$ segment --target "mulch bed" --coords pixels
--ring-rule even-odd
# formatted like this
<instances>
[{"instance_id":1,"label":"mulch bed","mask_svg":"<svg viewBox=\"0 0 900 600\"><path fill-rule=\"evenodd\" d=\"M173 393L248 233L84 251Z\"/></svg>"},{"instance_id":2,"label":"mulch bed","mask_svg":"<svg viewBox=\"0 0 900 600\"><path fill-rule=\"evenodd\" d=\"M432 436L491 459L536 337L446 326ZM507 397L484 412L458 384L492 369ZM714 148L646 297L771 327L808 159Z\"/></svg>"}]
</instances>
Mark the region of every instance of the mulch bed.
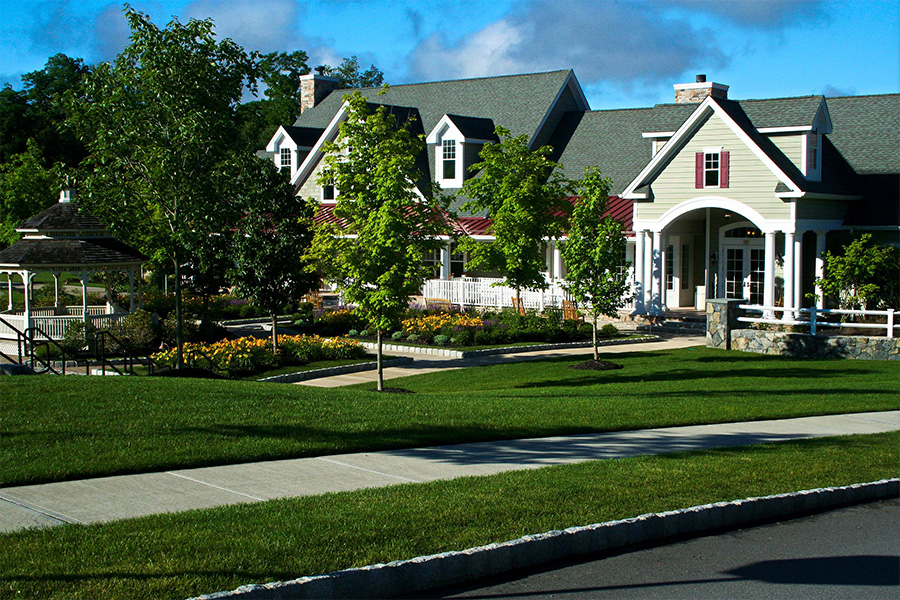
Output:
<instances>
[{"instance_id":1,"label":"mulch bed","mask_svg":"<svg viewBox=\"0 0 900 600\"><path fill-rule=\"evenodd\" d=\"M593 359L574 365L570 367L577 370L590 370L601 371L621 369L624 368L620 365L612 362L601 360L593 360Z\"/></svg>"}]
</instances>

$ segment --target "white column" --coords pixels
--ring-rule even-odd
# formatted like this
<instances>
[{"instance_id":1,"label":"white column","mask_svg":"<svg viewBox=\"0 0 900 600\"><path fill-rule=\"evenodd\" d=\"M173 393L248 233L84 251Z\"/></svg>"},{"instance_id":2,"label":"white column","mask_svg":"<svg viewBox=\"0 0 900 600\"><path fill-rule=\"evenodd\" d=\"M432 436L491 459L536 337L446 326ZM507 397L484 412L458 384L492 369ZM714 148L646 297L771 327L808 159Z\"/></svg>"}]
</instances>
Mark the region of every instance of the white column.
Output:
<instances>
[{"instance_id":1,"label":"white column","mask_svg":"<svg viewBox=\"0 0 900 600\"><path fill-rule=\"evenodd\" d=\"M816 281L824 277L824 259L823 255L826 247L826 238L827 232L823 231L816 231L816 246L815 269L815 277ZM820 309L824 309L824 294L821 286L817 283L814 290L817 297L816 307Z\"/></svg>"},{"instance_id":2,"label":"white column","mask_svg":"<svg viewBox=\"0 0 900 600\"><path fill-rule=\"evenodd\" d=\"M661 294L662 262L662 235L661 231L653 231L653 247L652 256L653 260L652 267L652 310L653 314L662 314Z\"/></svg>"},{"instance_id":3,"label":"white column","mask_svg":"<svg viewBox=\"0 0 900 600\"><path fill-rule=\"evenodd\" d=\"M645 310L643 288L644 290L644 237L642 231L635 231L635 248L633 264L634 275L633 279L634 283L634 314L644 314Z\"/></svg>"},{"instance_id":4,"label":"white column","mask_svg":"<svg viewBox=\"0 0 900 600\"><path fill-rule=\"evenodd\" d=\"M562 273L563 269L563 262L559 246L560 242L561 241L557 240L552 243L553 252L552 265L553 271L552 276L561 281L563 277Z\"/></svg>"},{"instance_id":5,"label":"white column","mask_svg":"<svg viewBox=\"0 0 900 600\"><path fill-rule=\"evenodd\" d=\"M135 272L133 267L128 270L129 284L129 299L130 297L129 313L133 313L135 310Z\"/></svg>"},{"instance_id":6,"label":"white column","mask_svg":"<svg viewBox=\"0 0 900 600\"><path fill-rule=\"evenodd\" d=\"M783 307L786 309L783 314L783 320L790 320L794 318L794 313L790 309L794 308L794 279L795 275L794 271L795 259L794 251L795 247L794 232L785 232L785 251L783 261L783 277L784 281L783 298Z\"/></svg>"},{"instance_id":7,"label":"white column","mask_svg":"<svg viewBox=\"0 0 900 600\"><path fill-rule=\"evenodd\" d=\"M796 284L794 287L794 301L793 306L798 309L802 307L802 249L803 231L797 231L794 238L794 280Z\"/></svg>"},{"instance_id":8,"label":"white column","mask_svg":"<svg viewBox=\"0 0 900 600\"><path fill-rule=\"evenodd\" d=\"M441 259L440 278L444 280L449 280L451 275L450 258L450 245L449 243L444 247L442 247L440 251Z\"/></svg>"},{"instance_id":9,"label":"white column","mask_svg":"<svg viewBox=\"0 0 900 600\"><path fill-rule=\"evenodd\" d=\"M86 324L88 322L87 307L87 284L91 273L83 270L80 277L82 285L82 298L83 320Z\"/></svg>"},{"instance_id":10,"label":"white column","mask_svg":"<svg viewBox=\"0 0 900 600\"><path fill-rule=\"evenodd\" d=\"M764 276L763 305L772 307L774 303L774 283L775 249L775 232L765 232L764 261ZM774 315L773 311L767 311L763 314L769 319Z\"/></svg>"},{"instance_id":11,"label":"white column","mask_svg":"<svg viewBox=\"0 0 900 600\"><path fill-rule=\"evenodd\" d=\"M13 306L13 284L12 280L13 272L7 272L8 284L8 310L12 312Z\"/></svg>"},{"instance_id":12,"label":"white column","mask_svg":"<svg viewBox=\"0 0 900 600\"><path fill-rule=\"evenodd\" d=\"M59 307L59 280L60 272L53 272L52 274L54 278L54 284L55 296L54 307L57 308Z\"/></svg>"},{"instance_id":13,"label":"white column","mask_svg":"<svg viewBox=\"0 0 900 600\"><path fill-rule=\"evenodd\" d=\"M30 305L31 299L31 284L32 274L27 271L20 272L23 282L24 306L24 324L23 331L27 329L31 328L31 309Z\"/></svg>"},{"instance_id":14,"label":"white column","mask_svg":"<svg viewBox=\"0 0 900 600\"><path fill-rule=\"evenodd\" d=\"M653 261L653 250L652 239L649 230L644 230L642 233L644 237L644 249L643 258L644 262L643 271L644 281L643 290L643 294L645 314L651 313L652 309L652 294L651 296L653 273L652 269Z\"/></svg>"}]
</instances>

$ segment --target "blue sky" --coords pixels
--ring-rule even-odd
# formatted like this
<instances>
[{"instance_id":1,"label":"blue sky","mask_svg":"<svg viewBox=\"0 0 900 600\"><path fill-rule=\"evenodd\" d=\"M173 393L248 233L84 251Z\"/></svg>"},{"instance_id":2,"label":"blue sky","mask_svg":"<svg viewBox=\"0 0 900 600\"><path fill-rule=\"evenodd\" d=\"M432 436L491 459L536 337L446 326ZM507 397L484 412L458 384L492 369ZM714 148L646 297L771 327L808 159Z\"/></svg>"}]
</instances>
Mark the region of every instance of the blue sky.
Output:
<instances>
[{"instance_id":1,"label":"blue sky","mask_svg":"<svg viewBox=\"0 0 900 600\"><path fill-rule=\"evenodd\" d=\"M376 64L391 84L573 68L593 108L637 107L673 101L672 84L693 81L697 72L730 86L729 96L738 99L820 94L837 95L900 92L900 0L227 0L132 0L130 4L162 26L171 19L213 18L219 36L230 37L248 49L266 52L302 49L310 55L310 65L339 63L341 58L356 54L364 65ZM0 82L19 88L21 74L42 68L48 57L60 51L91 63L112 59L128 41L121 3L107 0L0 0Z\"/></svg>"}]
</instances>

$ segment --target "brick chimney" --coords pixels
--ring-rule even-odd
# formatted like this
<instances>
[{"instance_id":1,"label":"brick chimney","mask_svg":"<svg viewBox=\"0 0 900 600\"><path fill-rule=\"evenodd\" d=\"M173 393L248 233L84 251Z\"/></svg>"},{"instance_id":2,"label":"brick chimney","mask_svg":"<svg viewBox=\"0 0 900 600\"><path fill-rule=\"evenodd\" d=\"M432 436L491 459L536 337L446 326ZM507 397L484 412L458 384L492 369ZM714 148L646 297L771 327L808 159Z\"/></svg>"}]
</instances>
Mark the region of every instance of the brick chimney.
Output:
<instances>
[{"instance_id":1,"label":"brick chimney","mask_svg":"<svg viewBox=\"0 0 900 600\"><path fill-rule=\"evenodd\" d=\"M325 67L320 66L315 69L316 72L300 76L301 83L300 87L301 101L301 113L306 110L318 104L334 90L339 86L339 79L324 75Z\"/></svg>"},{"instance_id":2,"label":"brick chimney","mask_svg":"<svg viewBox=\"0 0 900 600\"><path fill-rule=\"evenodd\" d=\"M675 104L701 103L706 97L711 96L716 99L727 99L727 94L729 86L717 83L707 82L705 74L697 74L695 83L677 84L673 86L675 90Z\"/></svg>"}]
</instances>

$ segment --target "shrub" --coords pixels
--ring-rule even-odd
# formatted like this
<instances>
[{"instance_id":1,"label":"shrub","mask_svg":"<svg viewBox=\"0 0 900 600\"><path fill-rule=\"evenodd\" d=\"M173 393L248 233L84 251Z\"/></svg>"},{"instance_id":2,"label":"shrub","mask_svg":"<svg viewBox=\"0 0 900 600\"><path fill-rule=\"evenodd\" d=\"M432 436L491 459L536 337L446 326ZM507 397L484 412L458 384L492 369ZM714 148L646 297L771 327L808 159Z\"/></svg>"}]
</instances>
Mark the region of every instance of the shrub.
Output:
<instances>
[{"instance_id":1,"label":"shrub","mask_svg":"<svg viewBox=\"0 0 900 600\"><path fill-rule=\"evenodd\" d=\"M434 343L440 346L445 346L450 340L449 336L439 334L434 337Z\"/></svg>"},{"instance_id":2,"label":"shrub","mask_svg":"<svg viewBox=\"0 0 900 600\"><path fill-rule=\"evenodd\" d=\"M419 342L421 338L420 334L412 333L407 336L407 341L413 343Z\"/></svg>"},{"instance_id":3,"label":"shrub","mask_svg":"<svg viewBox=\"0 0 900 600\"><path fill-rule=\"evenodd\" d=\"M176 343L176 322L175 313L173 310L165 319L162 324L162 332L161 330L162 339L167 345L174 346ZM185 341L195 341L198 331L198 326L197 322L189 318L183 318L182 329L183 337Z\"/></svg>"},{"instance_id":4,"label":"shrub","mask_svg":"<svg viewBox=\"0 0 900 600\"><path fill-rule=\"evenodd\" d=\"M397 341L401 340L403 337L403 331L395 331L391 336L392 340Z\"/></svg>"},{"instance_id":5,"label":"shrub","mask_svg":"<svg viewBox=\"0 0 900 600\"><path fill-rule=\"evenodd\" d=\"M348 333L348 336L353 337L355 337L359 335L359 331L358 331L355 329L350 329Z\"/></svg>"},{"instance_id":6,"label":"shrub","mask_svg":"<svg viewBox=\"0 0 900 600\"><path fill-rule=\"evenodd\" d=\"M362 337L368 337L370 334L368 330L363 330L358 334Z\"/></svg>"},{"instance_id":7,"label":"shrub","mask_svg":"<svg viewBox=\"0 0 900 600\"><path fill-rule=\"evenodd\" d=\"M151 314L139 309L130 314L119 323L111 328L112 334L130 345L130 350L137 353L148 352L155 349L159 346L160 334L160 327Z\"/></svg>"},{"instance_id":8,"label":"shrub","mask_svg":"<svg viewBox=\"0 0 900 600\"><path fill-rule=\"evenodd\" d=\"M600 328L600 334L606 337L613 337L618 335L619 331L617 327L611 323L607 323Z\"/></svg>"},{"instance_id":9,"label":"shrub","mask_svg":"<svg viewBox=\"0 0 900 600\"><path fill-rule=\"evenodd\" d=\"M88 350L93 341L94 331L94 327L88 323L81 321L73 321L68 324L64 332L63 339L59 342L67 356L75 357L80 353Z\"/></svg>"}]
</instances>

